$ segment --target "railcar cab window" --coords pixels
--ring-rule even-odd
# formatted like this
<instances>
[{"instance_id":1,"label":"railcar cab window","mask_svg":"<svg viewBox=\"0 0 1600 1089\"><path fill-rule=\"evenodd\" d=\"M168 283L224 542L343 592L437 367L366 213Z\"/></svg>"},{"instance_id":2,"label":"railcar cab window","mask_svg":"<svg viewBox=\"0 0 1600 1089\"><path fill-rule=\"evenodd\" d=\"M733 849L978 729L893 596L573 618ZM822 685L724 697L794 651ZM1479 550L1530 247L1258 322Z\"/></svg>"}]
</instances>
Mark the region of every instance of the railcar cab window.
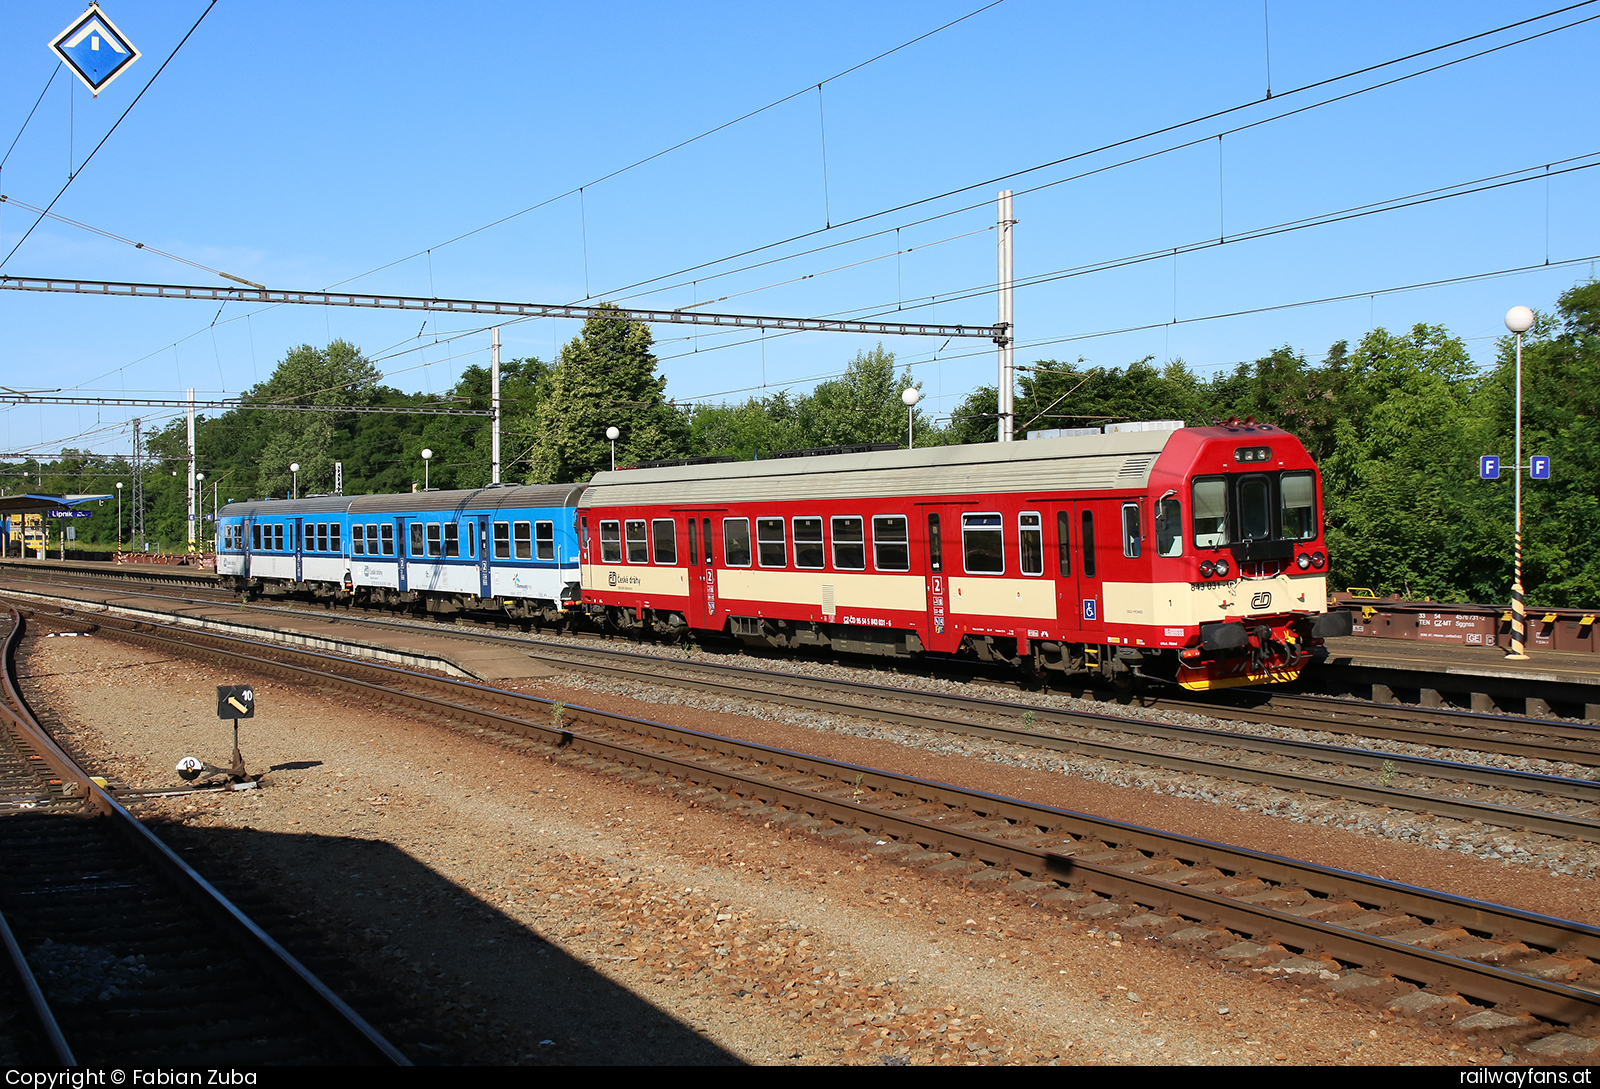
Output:
<instances>
[{"instance_id":1,"label":"railcar cab window","mask_svg":"<svg viewBox=\"0 0 1600 1089\"><path fill-rule=\"evenodd\" d=\"M513 523L514 558L523 560L532 559L531 523L527 521L518 521Z\"/></svg>"},{"instance_id":2,"label":"railcar cab window","mask_svg":"<svg viewBox=\"0 0 1600 1089\"><path fill-rule=\"evenodd\" d=\"M1175 498L1167 497L1157 501L1155 509L1155 517L1157 544L1157 555L1164 557L1179 557L1183 551L1183 540L1180 502Z\"/></svg>"},{"instance_id":3,"label":"railcar cab window","mask_svg":"<svg viewBox=\"0 0 1600 1089\"><path fill-rule=\"evenodd\" d=\"M836 570L860 571L865 569L866 555L863 518L856 516L837 516L832 519L833 549L833 565Z\"/></svg>"},{"instance_id":4,"label":"railcar cab window","mask_svg":"<svg viewBox=\"0 0 1600 1089\"><path fill-rule=\"evenodd\" d=\"M751 567L751 543L749 522L747 518L723 519L722 525L724 540L724 557L726 565L730 567ZM708 552L710 539L708 534Z\"/></svg>"},{"instance_id":5,"label":"railcar cab window","mask_svg":"<svg viewBox=\"0 0 1600 1089\"><path fill-rule=\"evenodd\" d=\"M1125 557L1136 558L1141 555L1141 543L1142 531L1139 507L1138 502L1125 502L1121 507L1123 548Z\"/></svg>"},{"instance_id":6,"label":"railcar cab window","mask_svg":"<svg viewBox=\"0 0 1600 1089\"><path fill-rule=\"evenodd\" d=\"M825 565L825 556L823 536L823 520L819 517L797 517L792 520L795 550L795 567L805 569L823 569ZM763 565L767 565L767 561L763 559Z\"/></svg>"},{"instance_id":7,"label":"railcar cab window","mask_svg":"<svg viewBox=\"0 0 1600 1089\"><path fill-rule=\"evenodd\" d=\"M1003 534L1003 520L1000 513L962 514L962 527L965 570L967 574L999 574L1004 572Z\"/></svg>"},{"instance_id":8,"label":"railcar cab window","mask_svg":"<svg viewBox=\"0 0 1600 1089\"><path fill-rule=\"evenodd\" d=\"M1317 536L1314 478L1310 471L1284 473L1281 479L1281 521L1283 537L1293 540L1311 540Z\"/></svg>"},{"instance_id":9,"label":"railcar cab window","mask_svg":"<svg viewBox=\"0 0 1600 1089\"><path fill-rule=\"evenodd\" d=\"M627 552L627 561L631 564L647 564L649 560L649 550L646 531L646 522L642 519L625 521Z\"/></svg>"},{"instance_id":10,"label":"railcar cab window","mask_svg":"<svg viewBox=\"0 0 1600 1089\"><path fill-rule=\"evenodd\" d=\"M874 567L879 571L909 571L908 522L906 516L874 516L873 521L874 553Z\"/></svg>"},{"instance_id":11,"label":"railcar cab window","mask_svg":"<svg viewBox=\"0 0 1600 1089\"><path fill-rule=\"evenodd\" d=\"M1228 543L1227 520L1227 481L1223 478L1196 480L1193 487L1193 525L1194 541L1197 548L1219 547Z\"/></svg>"},{"instance_id":12,"label":"railcar cab window","mask_svg":"<svg viewBox=\"0 0 1600 1089\"><path fill-rule=\"evenodd\" d=\"M1039 512L1023 512L1019 517L1019 548L1020 570L1025 576L1036 576L1043 574L1044 558L1042 521Z\"/></svg>"},{"instance_id":13,"label":"railcar cab window","mask_svg":"<svg viewBox=\"0 0 1600 1089\"><path fill-rule=\"evenodd\" d=\"M676 565L675 521L670 519L652 520L651 531L653 542L654 562L659 565Z\"/></svg>"},{"instance_id":14,"label":"railcar cab window","mask_svg":"<svg viewBox=\"0 0 1600 1089\"><path fill-rule=\"evenodd\" d=\"M784 522L782 518L757 518L757 530L758 560L761 567L781 568L787 565L787 558Z\"/></svg>"},{"instance_id":15,"label":"railcar cab window","mask_svg":"<svg viewBox=\"0 0 1600 1089\"><path fill-rule=\"evenodd\" d=\"M600 524L601 562L606 563L620 563L622 558L620 528L620 521L603 521Z\"/></svg>"}]
</instances>

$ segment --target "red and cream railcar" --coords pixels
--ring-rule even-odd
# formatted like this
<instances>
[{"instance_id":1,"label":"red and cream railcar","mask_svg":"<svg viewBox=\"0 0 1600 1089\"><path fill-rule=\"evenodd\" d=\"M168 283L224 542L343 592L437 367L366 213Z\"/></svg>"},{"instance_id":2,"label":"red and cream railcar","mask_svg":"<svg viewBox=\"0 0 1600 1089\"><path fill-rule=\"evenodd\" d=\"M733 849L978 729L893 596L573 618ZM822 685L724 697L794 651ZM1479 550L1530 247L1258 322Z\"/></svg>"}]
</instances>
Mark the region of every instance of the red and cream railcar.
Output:
<instances>
[{"instance_id":1,"label":"red and cream railcar","mask_svg":"<svg viewBox=\"0 0 1600 1089\"><path fill-rule=\"evenodd\" d=\"M726 632L753 645L892 655L969 654L1034 670L1098 670L1118 680L1144 675L1202 688L1294 679L1316 643L1348 626L1347 613L1328 615L1319 481L1314 463L1298 440L1279 428L1231 423L1223 426L1128 432L1019 442L633 469L597 474L579 505L583 598L590 612L616 630L644 628L667 634Z\"/></svg>"}]
</instances>

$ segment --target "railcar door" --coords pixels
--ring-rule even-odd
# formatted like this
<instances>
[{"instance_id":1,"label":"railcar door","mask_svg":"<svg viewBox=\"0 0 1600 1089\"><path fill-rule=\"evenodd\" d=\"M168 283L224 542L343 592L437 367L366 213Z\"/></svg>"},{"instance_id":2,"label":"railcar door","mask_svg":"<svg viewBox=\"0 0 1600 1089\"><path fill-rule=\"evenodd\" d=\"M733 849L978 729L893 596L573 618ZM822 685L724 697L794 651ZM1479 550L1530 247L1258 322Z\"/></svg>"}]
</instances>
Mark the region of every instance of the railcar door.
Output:
<instances>
[{"instance_id":1,"label":"railcar door","mask_svg":"<svg viewBox=\"0 0 1600 1089\"><path fill-rule=\"evenodd\" d=\"M715 557L718 551L713 533L714 522L721 520L712 516L725 513L725 507L713 510L698 510L686 512L687 574L688 603L686 619L691 629L708 630L719 630L724 626L718 619Z\"/></svg>"},{"instance_id":2,"label":"railcar door","mask_svg":"<svg viewBox=\"0 0 1600 1089\"><path fill-rule=\"evenodd\" d=\"M1075 620L1078 628L1085 633L1103 633L1103 597L1102 546L1104 535L1114 530L1105 513L1111 504L1084 501L1070 504L1070 533L1076 545L1071 558L1075 568L1075 574L1062 582L1071 585L1071 597L1064 603L1067 610L1060 614L1064 622ZM1062 512L1069 510L1063 505Z\"/></svg>"},{"instance_id":3,"label":"railcar door","mask_svg":"<svg viewBox=\"0 0 1600 1089\"><path fill-rule=\"evenodd\" d=\"M408 572L406 522L404 518L395 518L393 522L395 527L395 556L397 564L397 590L402 591L408 590Z\"/></svg>"},{"instance_id":4,"label":"railcar door","mask_svg":"<svg viewBox=\"0 0 1600 1089\"><path fill-rule=\"evenodd\" d=\"M293 537L292 544L294 555L294 578L296 582L303 581L303 518L293 518L290 529Z\"/></svg>"},{"instance_id":5,"label":"railcar door","mask_svg":"<svg viewBox=\"0 0 1600 1089\"><path fill-rule=\"evenodd\" d=\"M251 562L253 553L251 536L254 519L248 518L241 523L240 530L242 534L241 548L243 553L241 573L243 578L248 579L251 575Z\"/></svg>"}]
</instances>

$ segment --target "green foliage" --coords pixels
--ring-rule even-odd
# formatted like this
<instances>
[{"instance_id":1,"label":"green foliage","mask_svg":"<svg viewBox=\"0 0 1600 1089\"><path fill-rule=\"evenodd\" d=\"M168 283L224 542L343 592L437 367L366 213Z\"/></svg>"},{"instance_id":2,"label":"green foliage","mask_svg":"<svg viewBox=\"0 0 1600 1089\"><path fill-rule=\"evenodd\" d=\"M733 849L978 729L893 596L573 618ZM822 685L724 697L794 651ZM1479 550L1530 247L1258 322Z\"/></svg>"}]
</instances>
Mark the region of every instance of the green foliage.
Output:
<instances>
[{"instance_id":1,"label":"green foliage","mask_svg":"<svg viewBox=\"0 0 1600 1089\"><path fill-rule=\"evenodd\" d=\"M616 450L617 465L683 456L688 450L690 426L686 415L665 401L665 378L657 376L651 333L643 323L598 317L586 320L581 335L563 347L560 359L548 376L544 396L537 409L533 447L529 454L531 483L564 483L588 480L595 472L611 467L611 448L604 432L613 425L621 431Z\"/></svg>"}]
</instances>

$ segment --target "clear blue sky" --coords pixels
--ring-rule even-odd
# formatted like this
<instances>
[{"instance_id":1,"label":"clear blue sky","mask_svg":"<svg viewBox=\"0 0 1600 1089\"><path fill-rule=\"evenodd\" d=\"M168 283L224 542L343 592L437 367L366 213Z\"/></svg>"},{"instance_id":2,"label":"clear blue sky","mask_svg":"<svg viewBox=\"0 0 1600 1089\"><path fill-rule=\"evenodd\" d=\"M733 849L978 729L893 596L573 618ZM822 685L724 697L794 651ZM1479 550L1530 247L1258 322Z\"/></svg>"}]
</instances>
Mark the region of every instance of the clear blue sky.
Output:
<instances>
[{"instance_id":1,"label":"clear blue sky","mask_svg":"<svg viewBox=\"0 0 1600 1089\"><path fill-rule=\"evenodd\" d=\"M340 283L375 292L546 302L618 299L664 308L729 297L704 309L788 315L889 312L942 293L970 296L904 311L907 320L993 322L995 192L1016 189L1016 274L1020 278L1196 243L1599 152L1590 103L1600 20L1216 139L1215 134L1599 13L1600 3L1308 93L1293 89L1555 9L1555 3L1284 3L1136 4L1005 2L815 90L815 84L980 7L981 0L862 4L352 5L222 0L56 205L56 213L274 288L317 289ZM1590 264L1370 298L1385 288L1600 254L1600 170L1584 171L1018 289L1018 360L1081 357L1103 366L1180 357L1203 374L1287 344L1318 359L1333 341L1422 322L1445 324L1485 363L1511 304L1550 308L1559 292L1591 276ZM291 347L343 337L357 343L404 390L444 391L467 363L487 363L488 333L443 340L482 321L337 309L96 298L0 292L0 386L155 394L238 392L266 376ZM106 0L105 11L145 55L96 99L61 71L22 128L56 64L46 43L84 10L77 1L41 0L0 10L0 151L23 131L0 173L0 192L45 206L205 10L204 1ZM671 397L710 400L814 383L875 341L854 336L714 334L661 325L654 330ZM3 265L5 274L219 285L212 274L49 220ZM127 409L26 407L0 411L3 450L128 449ZM885 344L913 367L936 416L996 373L989 344L908 338ZM551 358L578 323L542 319L504 328L505 353ZM1227 116L995 184L988 180L1242 104ZM595 179L808 86L808 93L607 181ZM1198 145L1032 192L1024 190L1198 138ZM0 204L0 258L35 217ZM1359 299L1210 321L1184 320L1347 294ZM585 190L448 245L448 240L580 186ZM806 238L692 274L674 272L800 235ZM970 192L854 223L862 217L973 184ZM1071 341L1058 339L1147 325L1155 328ZM660 276L651 295L622 289Z\"/></svg>"}]
</instances>

